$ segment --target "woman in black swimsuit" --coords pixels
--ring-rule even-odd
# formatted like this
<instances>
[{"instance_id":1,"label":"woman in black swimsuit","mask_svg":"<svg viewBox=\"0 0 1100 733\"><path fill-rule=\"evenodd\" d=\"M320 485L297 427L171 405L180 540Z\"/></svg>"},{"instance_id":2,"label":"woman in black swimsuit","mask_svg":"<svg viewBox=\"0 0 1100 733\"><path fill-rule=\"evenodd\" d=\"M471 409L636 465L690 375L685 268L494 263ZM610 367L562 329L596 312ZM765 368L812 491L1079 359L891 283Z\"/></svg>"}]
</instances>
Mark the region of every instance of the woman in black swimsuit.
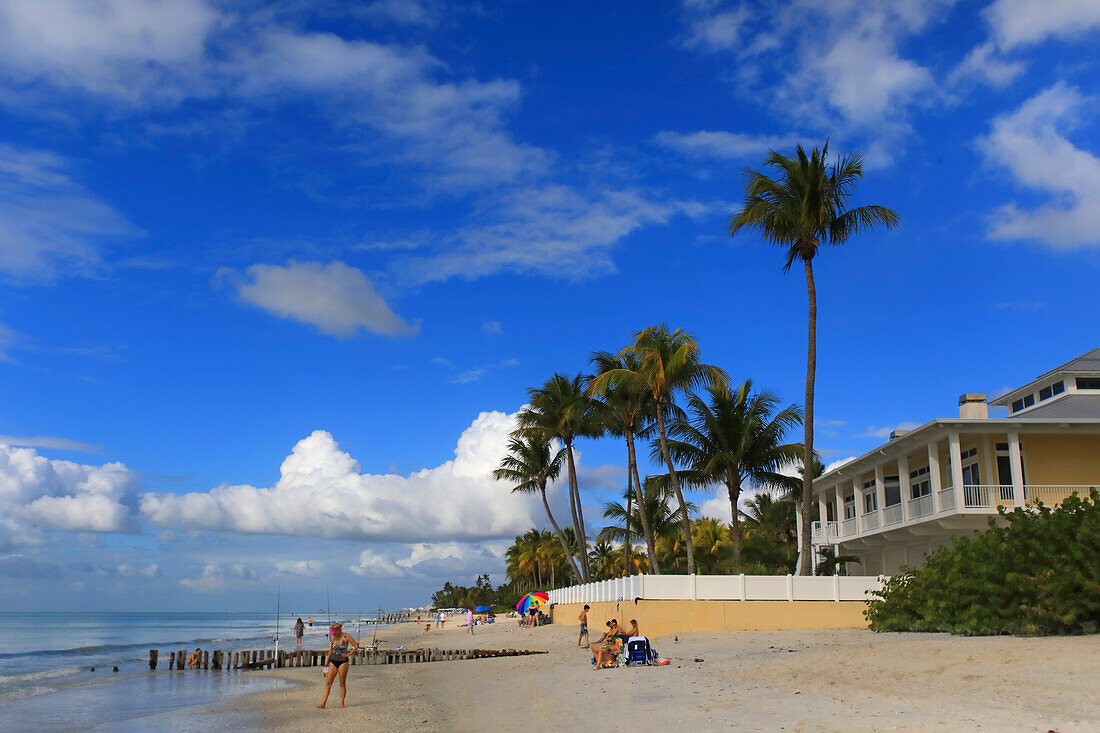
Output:
<instances>
[{"instance_id":1,"label":"woman in black swimsuit","mask_svg":"<svg viewBox=\"0 0 1100 733\"><path fill-rule=\"evenodd\" d=\"M331 639L329 652L327 658L328 671L326 677L322 703L316 707L321 709L325 708L333 682L339 676L341 695L341 708L345 707L346 687L346 681L349 665L349 657L358 650L359 644L354 638L342 632L342 624L337 622L332 624L330 628Z\"/></svg>"}]
</instances>

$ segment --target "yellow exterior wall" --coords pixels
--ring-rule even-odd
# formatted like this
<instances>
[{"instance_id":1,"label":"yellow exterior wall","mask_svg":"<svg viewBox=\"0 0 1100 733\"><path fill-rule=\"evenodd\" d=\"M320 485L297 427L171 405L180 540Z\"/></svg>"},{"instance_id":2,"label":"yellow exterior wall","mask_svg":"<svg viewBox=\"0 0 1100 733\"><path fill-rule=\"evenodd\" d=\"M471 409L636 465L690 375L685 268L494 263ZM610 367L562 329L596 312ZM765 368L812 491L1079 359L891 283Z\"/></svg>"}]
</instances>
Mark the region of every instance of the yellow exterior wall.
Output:
<instances>
[{"instance_id":1,"label":"yellow exterior wall","mask_svg":"<svg viewBox=\"0 0 1100 733\"><path fill-rule=\"evenodd\" d=\"M1025 446L1025 467L1028 483L1038 485L1091 485L1100 486L1100 435L1046 434L1021 434L1020 439Z\"/></svg>"},{"instance_id":2,"label":"yellow exterior wall","mask_svg":"<svg viewBox=\"0 0 1100 733\"><path fill-rule=\"evenodd\" d=\"M605 622L614 618L625 628L629 628L629 620L636 619L642 634L651 637L695 631L760 630L863 628L869 624L862 614L867 604L863 601L739 601L643 600L634 605L632 601L591 603L587 620L592 638L598 638L605 629ZM569 626L579 626L578 616L584 604L557 604L552 609L553 623Z\"/></svg>"}]
</instances>

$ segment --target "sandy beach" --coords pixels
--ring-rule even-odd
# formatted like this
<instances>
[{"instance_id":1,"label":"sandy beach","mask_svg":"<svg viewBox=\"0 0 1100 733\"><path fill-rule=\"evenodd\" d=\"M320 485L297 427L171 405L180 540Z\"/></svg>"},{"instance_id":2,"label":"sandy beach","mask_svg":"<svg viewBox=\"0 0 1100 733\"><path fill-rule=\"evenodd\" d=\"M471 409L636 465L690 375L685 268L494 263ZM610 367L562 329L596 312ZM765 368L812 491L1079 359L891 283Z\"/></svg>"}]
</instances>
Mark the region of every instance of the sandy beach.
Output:
<instances>
[{"instance_id":1,"label":"sandy beach","mask_svg":"<svg viewBox=\"0 0 1100 733\"><path fill-rule=\"evenodd\" d=\"M1100 730L1100 636L1048 638L967 638L936 634L875 634L867 630L759 631L684 634L651 639L670 666L592 670L587 652L576 647L576 628L558 625L519 630L510 618L466 636L464 628L425 632L411 624L378 632L387 646L458 648L519 648L547 650L548 655L393 666L355 666L349 671L348 706L340 710L337 687L326 710L317 710L323 682L318 668L253 673L281 676L297 685L284 690L236 698L221 705L218 712L252 716L250 728L280 731L415 730L492 731L638 730L863 731L1025 731L1092 732Z\"/></svg>"}]
</instances>

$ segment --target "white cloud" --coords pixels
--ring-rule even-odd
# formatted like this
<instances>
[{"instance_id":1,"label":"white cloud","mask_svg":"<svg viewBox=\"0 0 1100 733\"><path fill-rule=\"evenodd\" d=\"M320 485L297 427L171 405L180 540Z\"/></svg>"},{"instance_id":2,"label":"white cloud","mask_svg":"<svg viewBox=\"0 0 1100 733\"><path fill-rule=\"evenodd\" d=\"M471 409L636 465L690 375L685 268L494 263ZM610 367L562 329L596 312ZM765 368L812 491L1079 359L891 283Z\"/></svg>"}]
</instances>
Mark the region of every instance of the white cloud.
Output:
<instances>
[{"instance_id":1,"label":"white cloud","mask_svg":"<svg viewBox=\"0 0 1100 733\"><path fill-rule=\"evenodd\" d=\"M324 563L317 561L297 560L299 561L278 562L274 565L278 572L305 577L310 577L317 576Z\"/></svg>"},{"instance_id":2,"label":"white cloud","mask_svg":"<svg viewBox=\"0 0 1100 733\"><path fill-rule=\"evenodd\" d=\"M891 432L897 430L911 430L919 427L920 423L910 421L906 421L893 426L888 426L880 427L873 425L868 426L867 430L864 434L864 437L869 437L882 439L889 438Z\"/></svg>"},{"instance_id":3,"label":"white cloud","mask_svg":"<svg viewBox=\"0 0 1100 733\"><path fill-rule=\"evenodd\" d=\"M518 359L510 358L501 361L466 370L461 372L450 379L451 383L462 384L477 382L488 376L491 372L514 367L520 364Z\"/></svg>"},{"instance_id":4,"label":"white cloud","mask_svg":"<svg viewBox=\"0 0 1100 733\"><path fill-rule=\"evenodd\" d=\"M209 563L204 566L202 573L198 577L192 578L183 578L178 581L180 585L191 590L199 592L210 592L220 590L231 584L236 587L242 584L254 584L260 577L258 571L240 564L221 565L214 563Z\"/></svg>"},{"instance_id":5,"label":"white cloud","mask_svg":"<svg viewBox=\"0 0 1100 733\"><path fill-rule=\"evenodd\" d=\"M0 5L0 72L20 85L40 80L65 89L76 89L134 104L182 97L182 82L193 79L209 35L226 18L202 0L1 0Z\"/></svg>"},{"instance_id":6,"label":"white cloud","mask_svg":"<svg viewBox=\"0 0 1100 733\"><path fill-rule=\"evenodd\" d=\"M826 464L825 469L826 473L842 466L852 461L856 460L857 456L850 456L845 458L839 459Z\"/></svg>"},{"instance_id":7,"label":"white cloud","mask_svg":"<svg viewBox=\"0 0 1100 733\"><path fill-rule=\"evenodd\" d=\"M777 136L718 131L699 131L691 133L679 133L666 131L657 134L654 138L656 142L679 152L698 157L725 159L740 159L750 156L758 156L774 149L792 148L802 140L801 136L791 135Z\"/></svg>"},{"instance_id":8,"label":"white cloud","mask_svg":"<svg viewBox=\"0 0 1100 733\"><path fill-rule=\"evenodd\" d=\"M514 416L498 412L483 412L462 434L455 449L455 458L437 467L419 470L407 476L362 474L357 462L339 448L331 434L319 430L299 442L281 467L281 477L273 487L223 486L206 492L185 494L147 493L141 499L141 513L153 524L180 529L219 530L246 533L333 537L385 541L412 542L463 540L511 537L541 523L543 511L538 498L511 494L506 487L493 481L490 474L504 454L508 433L514 428Z\"/></svg>"},{"instance_id":9,"label":"white cloud","mask_svg":"<svg viewBox=\"0 0 1100 733\"><path fill-rule=\"evenodd\" d=\"M400 567L389 553L380 553L370 549L366 549L361 552L357 563L349 568L354 574L366 577L386 577L391 578L404 576L408 574L406 569Z\"/></svg>"},{"instance_id":10,"label":"white cloud","mask_svg":"<svg viewBox=\"0 0 1100 733\"><path fill-rule=\"evenodd\" d=\"M499 321L491 320L486 320L482 322L481 329L483 333L490 335L501 335L503 332L502 327Z\"/></svg>"},{"instance_id":11,"label":"white cloud","mask_svg":"<svg viewBox=\"0 0 1100 733\"><path fill-rule=\"evenodd\" d=\"M64 438L45 436L22 437L9 435L0 435L0 444L4 444L18 447L41 448L88 453L99 453L103 452L102 446L80 442Z\"/></svg>"},{"instance_id":12,"label":"white cloud","mask_svg":"<svg viewBox=\"0 0 1100 733\"><path fill-rule=\"evenodd\" d=\"M1025 208L1013 202L1002 207L991 216L990 238L997 240L1033 240L1061 249L1100 245L1100 160L1095 153L1076 147L1066 136L1081 116L1087 102L1076 89L1059 83L1028 100L1017 110L994 119L990 133L979 140L979 146L989 164L1006 169L1020 186L1050 197L1051 203L1032 208Z\"/></svg>"},{"instance_id":13,"label":"white cloud","mask_svg":"<svg viewBox=\"0 0 1100 733\"><path fill-rule=\"evenodd\" d=\"M135 477L122 463L111 463L95 466L45 458L32 449L0 445L0 547L42 542L44 531L59 530L74 532L115 532L125 530L129 523L129 511L123 500L132 487Z\"/></svg>"},{"instance_id":14,"label":"white cloud","mask_svg":"<svg viewBox=\"0 0 1100 733\"><path fill-rule=\"evenodd\" d=\"M890 162L895 149L910 131L909 116L913 108L935 100L940 92L930 70L899 51L905 41L926 31L955 0L932 0L920 3L801 0L763 5L714 1L685 0L684 13L695 45L727 53L734 61L734 75L740 90L756 99L768 99L784 117L826 132L833 136L857 136L868 141L867 159L872 165Z\"/></svg>"},{"instance_id":15,"label":"white cloud","mask_svg":"<svg viewBox=\"0 0 1100 733\"><path fill-rule=\"evenodd\" d=\"M1100 4L1093 0L996 0L982 12L999 47L1006 50L1043 41L1050 37L1069 38L1079 37L1100 27Z\"/></svg>"},{"instance_id":16,"label":"white cloud","mask_svg":"<svg viewBox=\"0 0 1100 733\"><path fill-rule=\"evenodd\" d=\"M966 78L975 78L998 88L1006 86L1010 83L1025 70L1025 65L1018 61L1008 61L998 56L992 43L983 43L971 50L955 70L951 73L949 80L954 83Z\"/></svg>"},{"instance_id":17,"label":"white cloud","mask_svg":"<svg viewBox=\"0 0 1100 733\"><path fill-rule=\"evenodd\" d=\"M376 0L363 8L361 12L367 17L391 22L404 25L419 26L435 26L439 23L440 8L433 2L426 2L422 0Z\"/></svg>"},{"instance_id":18,"label":"white cloud","mask_svg":"<svg viewBox=\"0 0 1100 733\"><path fill-rule=\"evenodd\" d=\"M491 220L488 224L479 223L462 229L450 243L432 256L410 256L399 261L398 268L415 284L441 281L455 277L469 278L505 272L535 272L549 277L577 279L615 272L610 250L622 239L643 226L666 223L678 214L701 216L710 208L698 208L695 202L658 201L634 191L610 189L584 192L565 185L548 184L542 186L511 189L496 197L488 214Z\"/></svg>"},{"instance_id":19,"label":"white cloud","mask_svg":"<svg viewBox=\"0 0 1100 733\"><path fill-rule=\"evenodd\" d=\"M86 274L98 265L100 258L99 245L115 240L132 236L135 232L122 216L71 179L67 161L49 152L0 145L0 271L19 279L49 279L61 274Z\"/></svg>"},{"instance_id":20,"label":"white cloud","mask_svg":"<svg viewBox=\"0 0 1100 733\"><path fill-rule=\"evenodd\" d=\"M344 337L351 336L360 328L379 334L393 336L414 334L419 326L409 323L394 313L366 276L358 269L339 262L324 264L316 262L291 262L285 266L257 264L249 267L247 273L250 279L238 284L238 293L241 299L276 315L313 325L326 334Z\"/></svg>"}]
</instances>

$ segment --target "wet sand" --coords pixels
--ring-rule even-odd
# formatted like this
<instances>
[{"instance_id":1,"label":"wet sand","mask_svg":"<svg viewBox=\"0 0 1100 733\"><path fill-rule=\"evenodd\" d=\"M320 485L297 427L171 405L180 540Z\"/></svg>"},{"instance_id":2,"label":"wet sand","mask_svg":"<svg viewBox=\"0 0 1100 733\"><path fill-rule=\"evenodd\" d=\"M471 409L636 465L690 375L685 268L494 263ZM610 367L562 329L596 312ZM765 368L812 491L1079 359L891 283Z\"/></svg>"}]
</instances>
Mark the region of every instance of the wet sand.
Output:
<instances>
[{"instance_id":1,"label":"wet sand","mask_svg":"<svg viewBox=\"0 0 1100 733\"><path fill-rule=\"evenodd\" d=\"M350 667L347 708L339 709L339 686L335 686L327 710L317 710L323 683L319 668L253 673L279 676L299 685L281 690L231 699L216 708L222 713L251 716L248 728L279 731L422 730L481 731L663 730L838 731L1047 731L1091 733L1100 730L1100 636L1048 638L967 638L936 634L875 634L867 630L706 632L651 639L668 666L592 670L589 653L576 647L576 627L552 626L521 630L508 618L467 636L462 628L426 632L412 624L378 632L386 646L547 649L548 655L407 665Z\"/></svg>"}]
</instances>

